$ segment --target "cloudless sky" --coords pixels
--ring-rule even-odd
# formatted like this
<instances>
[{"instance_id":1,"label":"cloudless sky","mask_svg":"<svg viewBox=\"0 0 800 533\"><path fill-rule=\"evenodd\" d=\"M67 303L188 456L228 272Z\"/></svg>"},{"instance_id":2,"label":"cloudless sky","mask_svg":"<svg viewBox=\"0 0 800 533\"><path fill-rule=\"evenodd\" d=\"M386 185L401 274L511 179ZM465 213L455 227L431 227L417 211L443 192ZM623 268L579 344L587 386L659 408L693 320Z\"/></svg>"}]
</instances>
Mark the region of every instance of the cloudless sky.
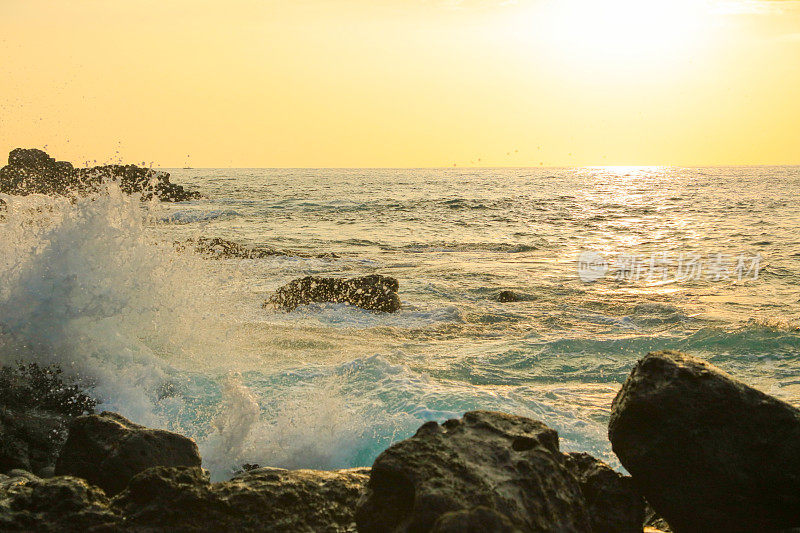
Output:
<instances>
[{"instance_id":1,"label":"cloudless sky","mask_svg":"<svg viewBox=\"0 0 800 533\"><path fill-rule=\"evenodd\" d=\"M345 167L655 165L800 164L800 2L789 0L223 0L0 0L0 153L18 146L46 148L54 157L82 164L87 161L152 162L155 166L236 167Z\"/></svg>"}]
</instances>

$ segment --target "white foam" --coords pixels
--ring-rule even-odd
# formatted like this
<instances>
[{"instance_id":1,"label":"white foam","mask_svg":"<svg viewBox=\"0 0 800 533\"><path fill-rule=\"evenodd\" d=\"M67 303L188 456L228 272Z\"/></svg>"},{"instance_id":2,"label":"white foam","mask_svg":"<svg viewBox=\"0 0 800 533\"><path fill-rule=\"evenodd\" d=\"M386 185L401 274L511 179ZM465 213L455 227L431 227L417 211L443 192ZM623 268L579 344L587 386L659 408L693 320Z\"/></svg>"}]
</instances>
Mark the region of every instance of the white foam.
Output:
<instances>
[{"instance_id":1,"label":"white foam","mask_svg":"<svg viewBox=\"0 0 800 533\"><path fill-rule=\"evenodd\" d=\"M68 371L93 381L104 408L113 409L142 423L160 426L168 424L155 410L155 391L162 385L175 361L187 362L219 332L215 309L208 288L216 282L206 276L201 260L175 252L170 244L151 240L146 225L156 207L141 203L138 197L124 195L116 185L108 185L102 194L76 199L37 196L5 197L8 206L5 220L0 226L0 322L3 334L0 347L0 362L9 363L18 360L58 363Z\"/></svg>"}]
</instances>

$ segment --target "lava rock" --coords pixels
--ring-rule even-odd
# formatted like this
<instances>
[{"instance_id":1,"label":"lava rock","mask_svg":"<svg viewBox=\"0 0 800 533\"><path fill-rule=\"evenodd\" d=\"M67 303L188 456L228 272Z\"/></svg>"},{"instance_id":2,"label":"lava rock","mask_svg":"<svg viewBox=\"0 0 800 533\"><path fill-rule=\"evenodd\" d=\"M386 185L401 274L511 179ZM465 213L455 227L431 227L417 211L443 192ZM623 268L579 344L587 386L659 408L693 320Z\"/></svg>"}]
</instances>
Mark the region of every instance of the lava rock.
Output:
<instances>
[{"instance_id":1,"label":"lava rock","mask_svg":"<svg viewBox=\"0 0 800 533\"><path fill-rule=\"evenodd\" d=\"M677 533L717 531L737 532L770 531L800 526L800 411L792 406L742 383L706 362L678 352L669 351L649 354L638 363L614 400L609 425L609 436L614 451L631 475L639 491Z\"/></svg>"},{"instance_id":2,"label":"lava rock","mask_svg":"<svg viewBox=\"0 0 800 533\"><path fill-rule=\"evenodd\" d=\"M447 532L451 524L463 524L470 518L502 524L506 522L473 510L478 507L487 507L505 518L512 527L531 532L591 532L587 509L578 481L566 468L564 456L559 450L557 433L541 422L502 413L475 411L440 425L435 422L425 423L413 437L392 445L377 458L373 466L369 483L356 511L356 520L360 533L385 532L428 532L437 527ZM451 512L459 515L446 517Z\"/></svg>"},{"instance_id":3,"label":"lava rock","mask_svg":"<svg viewBox=\"0 0 800 533\"><path fill-rule=\"evenodd\" d=\"M134 477L125 491L115 498L113 505L116 510L126 516L126 524L135 530L155 530L194 532L217 531L329 532L334 533L355 531L353 519L354 508L368 477L366 469L332 471L288 470L265 468L250 471L226 482L210 484L207 473L199 468L170 468L158 467L143 472Z\"/></svg>"},{"instance_id":4,"label":"lava rock","mask_svg":"<svg viewBox=\"0 0 800 533\"><path fill-rule=\"evenodd\" d=\"M88 484L84 480L71 477L57 477L49 479L41 479L30 474L11 477L0 475L0 531L43 532L69 532L84 533L88 531L101 531L105 532L118 531L121 519L109 506L109 500L102 490Z\"/></svg>"},{"instance_id":5,"label":"lava rock","mask_svg":"<svg viewBox=\"0 0 800 533\"><path fill-rule=\"evenodd\" d=\"M265 302L264 306L273 305L282 310L290 311L301 305L326 302L345 303L364 309L391 313L400 309L401 305L399 297L397 293L399 286L397 279L387 276L375 274L346 280L335 278L309 276L295 280L280 288Z\"/></svg>"},{"instance_id":6,"label":"lava rock","mask_svg":"<svg viewBox=\"0 0 800 533\"><path fill-rule=\"evenodd\" d=\"M566 467L577 479L586 502L592 526L593 532L612 533L641 533L645 515L645 502L635 489L631 477L620 474L604 463L585 453L568 453L566 457Z\"/></svg>"},{"instance_id":7,"label":"lava rock","mask_svg":"<svg viewBox=\"0 0 800 533\"><path fill-rule=\"evenodd\" d=\"M512 291L508 290L503 290L497 295L496 300L499 302L504 303L517 302L522 301L522 298L516 293Z\"/></svg>"},{"instance_id":8,"label":"lava rock","mask_svg":"<svg viewBox=\"0 0 800 533\"><path fill-rule=\"evenodd\" d=\"M168 173L131 165L109 165L75 169L71 163L55 160L42 150L17 148L10 152L7 165L0 170L0 193L15 195L42 194L64 196L74 194L85 195L97 190L103 181L113 181L118 183L123 192L130 194L135 193L142 193L142 200L149 200L154 196L163 201L185 201L200 198L200 194L170 182Z\"/></svg>"},{"instance_id":9,"label":"lava rock","mask_svg":"<svg viewBox=\"0 0 800 533\"><path fill-rule=\"evenodd\" d=\"M123 490L133 476L149 468L159 466L200 466L201 462L197 446L193 440L178 434L162 430L155 430L138 425L115 413L104 412L99 415L90 415L77 418L70 424L68 436L56 463L55 474L80 477L104 489L108 494L113 495Z\"/></svg>"}]
</instances>

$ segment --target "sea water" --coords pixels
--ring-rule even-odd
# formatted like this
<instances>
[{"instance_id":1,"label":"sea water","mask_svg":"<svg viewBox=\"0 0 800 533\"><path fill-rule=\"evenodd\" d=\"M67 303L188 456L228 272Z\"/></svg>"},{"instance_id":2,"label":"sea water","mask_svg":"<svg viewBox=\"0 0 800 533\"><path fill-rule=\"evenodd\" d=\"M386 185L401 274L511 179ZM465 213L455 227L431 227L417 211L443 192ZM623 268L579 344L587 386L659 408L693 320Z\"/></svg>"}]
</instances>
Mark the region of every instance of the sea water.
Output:
<instances>
[{"instance_id":1,"label":"sea water","mask_svg":"<svg viewBox=\"0 0 800 533\"><path fill-rule=\"evenodd\" d=\"M409 436L426 420L442 421L473 409L499 410L540 419L559 431L563 450L587 451L619 468L605 435L611 402L636 360L651 350L680 349L710 361L741 379L791 403L800 401L800 167L507 169L171 169L173 181L199 190L208 198L188 203L141 202L111 186L91 198L3 197L8 205L0 220L0 362L35 361L57 363L91 389L105 408L143 424L179 431L196 439L214 479L224 479L245 462L289 468L337 468L369 465L391 443ZM260 306L272 291L299 276L349 276L384 273L398 278L403 309L394 314L375 313L339 304L312 304L288 313ZM216 237L299 252L299 256L210 260L174 243L197 237ZM512 290L521 301L497 302L501 290Z\"/></svg>"}]
</instances>

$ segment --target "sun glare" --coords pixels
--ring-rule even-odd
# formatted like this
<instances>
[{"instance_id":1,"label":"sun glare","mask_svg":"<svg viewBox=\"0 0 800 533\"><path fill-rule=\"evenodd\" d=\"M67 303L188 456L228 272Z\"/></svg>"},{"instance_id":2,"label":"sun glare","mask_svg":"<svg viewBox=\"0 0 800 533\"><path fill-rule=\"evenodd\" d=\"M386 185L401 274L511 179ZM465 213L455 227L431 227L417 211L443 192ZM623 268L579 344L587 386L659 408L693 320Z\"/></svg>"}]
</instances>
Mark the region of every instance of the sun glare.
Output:
<instances>
[{"instance_id":1,"label":"sun glare","mask_svg":"<svg viewBox=\"0 0 800 533\"><path fill-rule=\"evenodd\" d=\"M594 0L552 0L544 6L544 13L540 13L544 34L559 51L575 59L609 64L618 63L628 66L633 62L662 63L673 58L682 58L694 51L708 32L706 3L700 0L608 0L601 2Z\"/></svg>"}]
</instances>

